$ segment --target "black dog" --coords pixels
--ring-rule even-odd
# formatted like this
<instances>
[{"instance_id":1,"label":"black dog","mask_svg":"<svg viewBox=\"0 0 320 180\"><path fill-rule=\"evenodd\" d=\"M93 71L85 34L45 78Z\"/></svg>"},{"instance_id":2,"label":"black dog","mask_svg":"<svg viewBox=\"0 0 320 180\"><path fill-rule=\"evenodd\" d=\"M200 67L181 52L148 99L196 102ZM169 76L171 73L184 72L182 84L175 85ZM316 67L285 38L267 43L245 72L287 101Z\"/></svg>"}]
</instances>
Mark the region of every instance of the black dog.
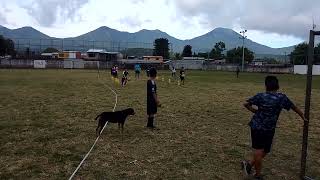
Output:
<instances>
[{"instance_id":1,"label":"black dog","mask_svg":"<svg viewBox=\"0 0 320 180\"><path fill-rule=\"evenodd\" d=\"M134 109L130 108L120 111L112 112L104 112L99 115L94 119L97 120L99 119L98 126L96 129L96 135L99 136L102 130L102 129L107 122L112 123L118 123L119 130L121 125L122 134L123 132L123 127L127 117L130 115L134 115L135 114Z\"/></svg>"}]
</instances>

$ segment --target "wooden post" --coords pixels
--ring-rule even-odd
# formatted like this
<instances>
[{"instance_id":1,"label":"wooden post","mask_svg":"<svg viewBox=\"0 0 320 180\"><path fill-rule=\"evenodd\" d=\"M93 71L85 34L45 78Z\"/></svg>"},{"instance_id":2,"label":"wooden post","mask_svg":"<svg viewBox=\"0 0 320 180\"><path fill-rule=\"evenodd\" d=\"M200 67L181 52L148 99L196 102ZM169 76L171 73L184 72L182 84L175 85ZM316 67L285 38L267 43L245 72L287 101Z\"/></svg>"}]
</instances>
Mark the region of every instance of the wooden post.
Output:
<instances>
[{"instance_id":1,"label":"wooden post","mask_svg":"<svg viewBox=\"0 0 320 180\"><path fill-rule=\"evenodd\" d=\"M315 35L319 35L320 33L320 32L316 32L312 30L310 30L309 44L308 53L308 62L307 81L306 89L305 106L305 117L307 121L304 121L303 132L302 152L301 153L301 162L300 177L301 179L305 179L306 175L306 166L308 150L308 134L309 130L310 110L311 97L312 89L312 73L313 69L314 49L314 43Z\"/></svg>"}]
</instances>

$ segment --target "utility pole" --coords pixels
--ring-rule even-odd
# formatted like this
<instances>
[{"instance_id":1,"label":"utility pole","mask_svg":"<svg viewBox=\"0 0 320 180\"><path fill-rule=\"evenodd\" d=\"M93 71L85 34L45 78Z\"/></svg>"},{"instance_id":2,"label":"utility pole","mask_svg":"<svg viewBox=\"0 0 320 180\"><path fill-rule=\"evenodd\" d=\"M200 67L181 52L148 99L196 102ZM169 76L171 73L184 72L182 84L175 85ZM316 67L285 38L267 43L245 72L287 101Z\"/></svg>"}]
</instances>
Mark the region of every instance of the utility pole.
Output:
<instances>
[{"instance_id":1,"label":"utility pole","mask_svg":"<svg viewBox=\"0 0 320 180\"><path fill-rule=\"evenodd\" d=\"M245 53L244 48L245 38L246 40L247 36L245 36L245 33L248 31L246 30L240 32L242 35L242 37L240 37L243 41L242 50L243 48L242 61L242 73L244 70L244 63Z\"/></svg>"},{"instance_id":2,"label":"utility pole","mask_svg":"<svg viewBox=\"0 0 320 180\"><path fill-rule=\"evenodd\" d=\"M288 64L287 59L287 52L284 52L285 56L285 64Z\"/></svg>"}]
</instances>

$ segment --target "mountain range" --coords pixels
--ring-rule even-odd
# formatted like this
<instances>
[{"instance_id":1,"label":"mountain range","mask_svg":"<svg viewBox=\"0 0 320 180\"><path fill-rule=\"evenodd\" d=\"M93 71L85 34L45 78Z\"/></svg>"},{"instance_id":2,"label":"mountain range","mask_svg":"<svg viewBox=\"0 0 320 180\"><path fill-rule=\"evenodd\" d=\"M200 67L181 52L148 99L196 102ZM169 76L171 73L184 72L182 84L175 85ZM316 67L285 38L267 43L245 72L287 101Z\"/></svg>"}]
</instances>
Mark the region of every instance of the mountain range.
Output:
<instances>
[{"instance_id":1,"label":"mountain range","mask_svg":"<svg viewBox=\"0 0 320 180\"><path fill-rule=\"evenodd\" d=\"M31 27L24 27L16 29L11 29L1 26L0 27L0 34L7 38L12 38L15 42L20 39L20 44L23 39L29 39L29 45L36 47L40 38L44 41L49 40L62 40L67 42L71 42L81 47L80 43L96 41L98 42L92 46L98 48L109 48L108 41L111 47L117 46L124 48L152 48L153 41L157 38L167 38L172 45L173 52L181 52L184 46L189 44L193 47L193 51L198 52L206 52L212 49L216 42L223 41L226 45L227 50L238 46L242 46L242 42L241 35L231 29L223 28L217 28L201 36L186 40L181 40L169 35L166 33L159 30L146 30L144 29L134 33L120 31L104 26L80 36L61 39L49 36ZM288 54L294 50L294 46L282 48L272 48L255 42L249 39L245 39L245 46L257 54L274 55L281 55ZM64 47L68 46L66 42Z\"/></svg>"}]
</instances>

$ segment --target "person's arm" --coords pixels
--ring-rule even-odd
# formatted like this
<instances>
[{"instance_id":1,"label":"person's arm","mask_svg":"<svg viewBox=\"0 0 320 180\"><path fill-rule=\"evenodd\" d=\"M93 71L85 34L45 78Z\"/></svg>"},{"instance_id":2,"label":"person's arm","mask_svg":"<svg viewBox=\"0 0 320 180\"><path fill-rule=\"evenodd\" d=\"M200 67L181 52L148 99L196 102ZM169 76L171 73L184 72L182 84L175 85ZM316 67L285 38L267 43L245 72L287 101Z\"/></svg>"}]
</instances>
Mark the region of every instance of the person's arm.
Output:
<instances>
[{"instance_id":1,"label":"person's arm","mask_svg":"<svg viewBox=\"0 0 320 180\"><path fill-rule=\"evenodd\" d=\"M151 82L150 86L151 86L151 91L154 99L157 105L159 106L160 104L157 94L155 89L155 87L156 89L155 84L152 83L152 81L149 82Z\"/></svg>"},{"instance_id":2,"label":"person's arm","mask_svg":"<svg viewBox=\"0 0 320 180\"><path fill-rule=\"evenodd\" d=\"M293 105L291 109L295 112L300 116L302 120L307 121L307 120L304 115L304 114L297 106Z\"/></svg>"},{"instance_id":3,"label":"person's arm","mask_svg":"<svg viewBox=\"0 0 320 180\"><path fill-rule=\"evenodd\" d=\"M158 104L159 101L156 93L153 93L153 96L157 104Z\"/></svg>"},{"instance_id":4,"label":"person's arm","mask_svg":"<svg viewBox=\"0 0 320 180\"><path fill-rule=\"evenodd\" d=\"M305 117L303 112L295 105L294 104L287 96L285 96L284 101L282 103L283 108L289 111L291 109L300 116L302 120L307 121Z\"/></svg>"},{"instance_id":5,"label":"person's arm","mask_svg":"<svg viewBox=\"0 0 320 180\"><path fill-rule=\"evenodd\" d=\"M251 103L247 102L245 104L244 102L244 107L246 107L246 109L247 109L253 113L256 113L258 110L253 107Z\"/></svg>"}]
</instances>

